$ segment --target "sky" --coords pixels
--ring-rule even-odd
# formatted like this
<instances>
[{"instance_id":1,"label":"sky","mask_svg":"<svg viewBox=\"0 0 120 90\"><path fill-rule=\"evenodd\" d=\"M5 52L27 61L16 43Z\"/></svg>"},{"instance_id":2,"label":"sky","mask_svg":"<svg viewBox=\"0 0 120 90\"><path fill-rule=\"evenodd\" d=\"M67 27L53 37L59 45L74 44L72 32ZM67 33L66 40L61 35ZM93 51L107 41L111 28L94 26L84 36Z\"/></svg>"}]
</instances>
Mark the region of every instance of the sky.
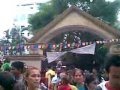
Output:
<instances>
[{"instance_id":1,"label":"sky","mask_svg":"<svg viewBox=\"0 0 120 90\"><path fill-rule=\"evenodd\" d=\"M0 35L0 38L4 36L4 33L3 32L12 26L13 22L13 17L15 17L16 13L16 9L15 9L17 4L19 4L27 2L31 2L38 1L42 3L49 1L50 0L1 0L0 3L0 33L2 33L2 35Z\"/></svg>"},{"instance_id":2,"label":"sky","mask_svg":"<svg viewBox=\"0 0 120 90\"><path fill-rule=\"evenodd\" d=\"M15 17L16 9L15 9L17 4L28 2L31 2L38 1L42 3L49 1L51 0L1 0L0 5L0 13L1 11L0 16L0 33L3 33L1 36L0 34L0 38L5 35L4 34L4 33L3 32L12 26L13 22L13 17ZM109 0L112 1L114 0Z\"/></svg>"}]
</instances>

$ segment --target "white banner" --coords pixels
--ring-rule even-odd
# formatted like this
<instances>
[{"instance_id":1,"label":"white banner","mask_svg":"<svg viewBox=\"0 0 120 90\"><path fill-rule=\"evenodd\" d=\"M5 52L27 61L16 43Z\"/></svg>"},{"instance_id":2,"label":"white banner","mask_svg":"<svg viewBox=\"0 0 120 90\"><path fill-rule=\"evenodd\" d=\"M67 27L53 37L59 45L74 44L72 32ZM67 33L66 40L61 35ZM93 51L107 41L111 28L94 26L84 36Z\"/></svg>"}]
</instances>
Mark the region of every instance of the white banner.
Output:
<instances>
[{"instance_id":1,"label":"white banner","mask_svg":"<svg viewBox=\"0 0 120 90\"><path fill-rule=\"evenodd\" d=\"M68 52L47 52L47 55L48 63L50 63L56 60L57 60L66 53Z\"/></svg>"},{"instance_id":2,"label":"white banner","mask_svg":"<svg viewBox=\"0 0 120 90\"><path fill-rule=\"evenodd\" d=\"M96 43L93 44L89 45L79 48L71 50L70 52L80 54L93 54L94 56Z\"/></svg>"}]
</instances>

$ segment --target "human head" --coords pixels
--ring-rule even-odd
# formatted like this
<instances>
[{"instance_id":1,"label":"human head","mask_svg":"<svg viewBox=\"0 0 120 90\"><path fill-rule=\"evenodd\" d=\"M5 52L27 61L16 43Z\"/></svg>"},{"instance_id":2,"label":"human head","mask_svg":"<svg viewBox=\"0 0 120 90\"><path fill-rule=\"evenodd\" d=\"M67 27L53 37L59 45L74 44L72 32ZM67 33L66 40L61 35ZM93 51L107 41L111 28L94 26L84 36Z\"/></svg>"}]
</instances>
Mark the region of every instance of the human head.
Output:
<instances>
[{"instance_id":1,"label":"human head","mask_svg":"<svg viewBox=\"0 0 120 90\"><path fill-rule=\"evenodd\" d=\"M80 69L74 69L73 75L74 79L75 82L80 84L84 84L84 80L85 80L83 71Z\"/></svg>"},{"instance_id":2,"label":"human head","mask_svg":"<svg viewBox=\"0 0 120 90\"><path fill-rule=\"evenodd\" d=\"M118 55L109 55L111 56L107 56L105 65L105 69L109 79L110 85L114 87L120 87L120 56Z\"/></svg>"},{"instance_id":3,"label":"human head","mask_svg":"<svg viewBox=\"0 0 120 90\"><path fill-rule=\"evenodd\" d=\"M85 80L85 84L88 89L89 90L95 90L96 86L97 86L97 82L96 82L93 74L87 74Z\"/></svg>"},{"instance_id":4,"label":"human head","mask_svg":"<svg viewBox=\"0 0 120 90\"><path fill-rule=\"evenodd\" d=\"M67 76L67 72L64 71L59 73L59 77L62 78Z\"/></svg>"},{"instance_id":5,"label":"human head","mask_svg":"<svg viewBox=\"0 0 120 90\"><path fill-rule=\"evenodd\" d=\"M25 69L24 65L25 67L25 64L23 62L19 61L14 61L16 62L12 62L11 67L11 71L15 76L23 73Z\"/></svg>"},{"instance_id":6,"label":"human head","mask_svg":"<svg viewBox=\"0 0 120 90\"><path fill-rule=\"evenodd\" d=\"M34 88L34 89L39 87L40 81L41 78L39 69L35 67L29 67L26 69L25 76L25 80L28 87L29 88Z\"/></svg>"},{"instance_id":7,"label":"human head","mask_svg":"<svg viewBox=\"0 0 120 90\"><path fill-rule=\"evenodd\" d=\"M10 63L4 63L2 66L2 71L10 71L11 70L11 66Z\"/></svg>"},{"instance_id":8,"label":"human head","mask_svg":"<svg viewBox=\"0 0 120 90\"><path fill-rule=\"evenodd\" d=\"M4 90L13 90L14 82L15 84L15 79L12 73L11 73L7 71L3 71L5 72L0 72L0 86L1 86L0 90L1 90L2 87L3 89Z\"/></svg>"},{"instance_id":9,"label":"human head","mask_svg":"<svg viewBox=\"0 0 120 90\"><path fill-rule=\"evenodd\" d=\"M61 78L61 83L64 85L68 85L69 83L69 79L66 75L65 77Z\"/></svg>"}]
</instances>

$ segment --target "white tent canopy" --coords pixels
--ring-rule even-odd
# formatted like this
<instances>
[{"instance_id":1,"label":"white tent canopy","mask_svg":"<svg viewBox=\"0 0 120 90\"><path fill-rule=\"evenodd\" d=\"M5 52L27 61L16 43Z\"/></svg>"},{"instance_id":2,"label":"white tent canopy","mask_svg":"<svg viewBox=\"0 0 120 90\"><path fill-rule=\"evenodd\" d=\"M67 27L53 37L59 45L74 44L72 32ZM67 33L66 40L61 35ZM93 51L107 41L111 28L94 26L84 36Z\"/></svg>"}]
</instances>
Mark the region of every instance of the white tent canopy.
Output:
<instances>
[{"instance_id":1,"label":"white tent canopy","mask_svg":"<svg viewBox=\"0 0 120 90\"><path fill-rule=\"evenodd\" d=\"M90 54L94 55L95 53L95 49L96 43L93 44L89 45L79 48L75 49L74 49L68 52L76 53L77 54ZM48 63L50 63L56 60L57 60L62 56L67 53L67 51L63 52L47 52L47 55Z\"/></svg>"}]
</instances>

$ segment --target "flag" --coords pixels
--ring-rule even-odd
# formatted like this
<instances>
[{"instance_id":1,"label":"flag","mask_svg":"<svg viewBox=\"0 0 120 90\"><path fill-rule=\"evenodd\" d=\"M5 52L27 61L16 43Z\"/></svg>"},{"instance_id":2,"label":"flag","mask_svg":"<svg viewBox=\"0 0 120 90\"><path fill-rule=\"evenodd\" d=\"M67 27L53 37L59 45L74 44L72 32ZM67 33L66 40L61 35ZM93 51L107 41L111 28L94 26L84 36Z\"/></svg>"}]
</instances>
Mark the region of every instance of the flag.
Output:
<instances>
[{"instance_id":1,"label":"flag","mask_svg":"<svg viewBox=\"0 0 120 90\"><path fill-rule=\"evenodd\" d=\"M93 44L89 45L79 48L71 50L70 52L80 54L93 54L94 56L96 43Z\"/></svg>"},{"instance_id":2,"label":"flag","mask_svg":"<svg viewBox=\"0 0 120 90\"><path fill-rule=\"evenodd\" d=\"M50 63L56 60L57 60L67 52L47 52L47 55L48 63Z\"/></svg>"}]
</instances>

